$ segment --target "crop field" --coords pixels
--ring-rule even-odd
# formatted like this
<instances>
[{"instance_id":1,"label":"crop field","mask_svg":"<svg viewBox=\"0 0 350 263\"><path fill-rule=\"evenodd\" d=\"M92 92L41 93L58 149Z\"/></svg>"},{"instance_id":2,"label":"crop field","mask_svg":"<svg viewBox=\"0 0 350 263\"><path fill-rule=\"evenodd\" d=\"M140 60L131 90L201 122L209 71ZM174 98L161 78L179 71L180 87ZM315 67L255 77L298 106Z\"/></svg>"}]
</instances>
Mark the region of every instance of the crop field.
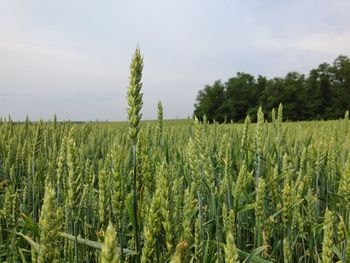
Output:
<instances>
[{"instance_id":1,"label":"crop field","mask_svg":"<svg viewBox=\"0 0 350 263\"><path fill-rule=\"evenodd\" d=\"M278 116L271 122L264 121L260 110L257 124L250 124L249 119L243 124L209 124L196 121L182 121L180 126L175 121L142 123L136 147L137 207L137 222L142 254L141 262L257 262L350 262L350 220L349 216L350 194L349 122L348 117L340 121L283 123L281 107ZM55 122L17 123L8 120L0 122L0 261L16 262L132 262L136 256L134 228L133 191L133 152L127 124L90 123L80 124Z\"/></svg>"}]
</instances>

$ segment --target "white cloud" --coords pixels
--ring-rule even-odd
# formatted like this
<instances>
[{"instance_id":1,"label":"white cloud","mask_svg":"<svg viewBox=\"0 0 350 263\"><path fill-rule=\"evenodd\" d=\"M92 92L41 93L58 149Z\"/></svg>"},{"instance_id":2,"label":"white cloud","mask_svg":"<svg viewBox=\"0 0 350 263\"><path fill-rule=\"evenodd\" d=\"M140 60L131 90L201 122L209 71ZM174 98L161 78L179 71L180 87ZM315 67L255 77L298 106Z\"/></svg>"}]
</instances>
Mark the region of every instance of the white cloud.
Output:
<instances>
[{"instance_id":1,"label":"white cloud","mask_svg":"<svg viewBox=\"0 0 350 263\"><path fill-rule=\"evenodd\" d=\"M307 35L301 39L296 41L294 47L307 51L326 53L332 53L332 54L336 53L340 54L341 53L350 54L350 34L336 34L329 32L324 33Z\"/></svg>"}]
</instances>

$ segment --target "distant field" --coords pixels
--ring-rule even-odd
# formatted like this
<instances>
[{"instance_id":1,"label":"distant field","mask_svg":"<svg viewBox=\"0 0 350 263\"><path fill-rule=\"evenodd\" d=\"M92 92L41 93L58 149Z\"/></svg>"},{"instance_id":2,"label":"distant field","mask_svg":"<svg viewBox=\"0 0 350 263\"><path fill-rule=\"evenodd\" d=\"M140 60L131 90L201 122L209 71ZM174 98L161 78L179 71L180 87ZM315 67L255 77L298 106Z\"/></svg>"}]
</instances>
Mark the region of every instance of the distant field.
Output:
<instances>
[{"instance_id":1,"label":"distant field","mask_svg":"<svg viewBox=\"0 0 350 263\"><path fill-rule=\"evenodd\" d=\"M191 123L192 120L190 119L165 119L164 122L165 125L185 125ZM103 123L121 125L121 126L125 125L128 125L128 122L126 121L113 121L109 122L97 122L99 123ZM157 122L157 120L143 120L145 121L141 121L141 123L147 125L152 124L156 124Z\"/></svg>"}]
</instances>

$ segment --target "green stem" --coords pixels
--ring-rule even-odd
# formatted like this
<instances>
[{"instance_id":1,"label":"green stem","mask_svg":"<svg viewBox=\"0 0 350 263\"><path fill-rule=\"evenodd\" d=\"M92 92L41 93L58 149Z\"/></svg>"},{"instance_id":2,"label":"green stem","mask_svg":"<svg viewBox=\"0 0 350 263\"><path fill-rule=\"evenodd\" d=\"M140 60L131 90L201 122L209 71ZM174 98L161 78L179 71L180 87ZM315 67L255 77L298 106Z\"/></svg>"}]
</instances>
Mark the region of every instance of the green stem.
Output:
<instances>
[{"instance_id":1,"label":"green stem","mask_svg":"<svg viewBox=\"0 0 350 263\"><path fill-rule=\"evenodd\" d=\"M137 254L135 257L135 261L138 263L140 262L140 258L141 250L139 233L138 220L138 211L137 192L137 169L136 150L136 140L133 140L133 180L134 178L133 185L133 211L134 215L133 219L134 227L134 236L135 246Z\"/></svg>"}]
</instances>

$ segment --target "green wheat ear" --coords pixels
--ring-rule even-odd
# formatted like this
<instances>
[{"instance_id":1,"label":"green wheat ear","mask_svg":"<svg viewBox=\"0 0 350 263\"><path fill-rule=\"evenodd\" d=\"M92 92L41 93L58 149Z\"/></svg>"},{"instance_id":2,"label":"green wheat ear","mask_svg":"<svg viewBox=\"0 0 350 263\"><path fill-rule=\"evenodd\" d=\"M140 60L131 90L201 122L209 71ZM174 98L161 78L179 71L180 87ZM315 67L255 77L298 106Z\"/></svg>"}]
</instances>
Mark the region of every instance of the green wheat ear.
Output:
<instances>
[{"instance_id":1,"label":"green wheat ear","mask_svg":"<svg viewBox=\"0 0 350 263\"><path fill-rule=\"evenodd\" d=\"M119 258L119 254L117 250L117 245L116 232L111 222L110 222L105 233L105 239L103 245L102 243L101 252L101 263L118 263L120 262Z\"/></svg>"},{"instance_id":2,"label":"green wheat ear","mask_svg":"<svg viewBox=\"0 0 350 263\"><path fill-rule=\"evenodd\" d=\"M141 80L142 76L143 64L143 59L140 52L140 48L137 48L131 62L130 69L129 85L127 93L127 100L129 106L127 110L128 114L129 128L129 135L132 140L133 160L133 217L134 235L135 247L138 254L137 254L135 258L135 262L140 262L141 247L139 225L138 213L137 186L137 163L136 152L137 140L138 134L140 130L140 123L142 115L140 112L143 104L142 99L142 95L141 91L142 85Z\"/></svg>"},{"instance_id":3,"label":"green wheat ear","mask_svg":"<svg viewBox=\"0 0 350 263\"><path fill-rule=\"evenodd\" d=\"M224 248L225 256L225 262L230 263L239 263L238 251L237 250L232 233L228 233L226 240L226 244Z\"/></svg>"},{"instance_id":4,"label":"green wheat ear","mask_svg":"<svg viewBox=\"0 0 350 263\"><path fill-rule=\"evenodd\" d=\"M40 225L40 248L38 258L38 262L60 262L59 239L59 232L61 228L62 216L63 216L61 208L57 209L56 200L56 194L51 185L47 185L45 188L44 200L39 221Z\"/></svg>"},{"instance_id":5,"label":"green wheat ear","mask_svg":"<svg viewBox=\"0 0 350 263\"><path fill-rule=\"evenodd\" d=\"M142 115L140 112L143 104L141 91L142 85L141 80L142 76L143 64L143 58L141 55L140 50L138 47L135 52L130 66L130 70L129 85L127 95L128 108L127 110L128 114L129 128L129 132L130 138L134 141L136 140L140 129L140 122Z\"/></svg>"},{"instance_id":6,"label":"green wheat ear","mask_svg":"<svg viewBox=\"0 0 350 263\"><path fill-rule=\"evenodd\" d=\"M322 262L325 263L329 263L333 262L333 242L334 244L333 237L333 225L332 212L327 209L329 208L327 208L325 213L324 226L324 233L322 251Z\"/></svg>"},{"instance_id":7,"label":"green wheat ear","mask_svg":"<svg viewBox=\"0 0 350 263\"><path fill-rule=\"evenodd\" d=\"M182 263L183 261L183 257L184 253L188 247L188 243L186 241L182 241L176 246L176 250L170 262L171 263Z\"/></svg>"},{"instance_id":8,"label":"green wheat ear","mask_svg":"<svg viewBox=\"0 0 350 263\"><path fill-rule=\"evenodd\" d=\"M162 138L163 132L163 107L161 102L159 99L157 107L158 107L157 117L158 119L158 126L159 134L159 138Z\"/></svg>"}]
</instances>

